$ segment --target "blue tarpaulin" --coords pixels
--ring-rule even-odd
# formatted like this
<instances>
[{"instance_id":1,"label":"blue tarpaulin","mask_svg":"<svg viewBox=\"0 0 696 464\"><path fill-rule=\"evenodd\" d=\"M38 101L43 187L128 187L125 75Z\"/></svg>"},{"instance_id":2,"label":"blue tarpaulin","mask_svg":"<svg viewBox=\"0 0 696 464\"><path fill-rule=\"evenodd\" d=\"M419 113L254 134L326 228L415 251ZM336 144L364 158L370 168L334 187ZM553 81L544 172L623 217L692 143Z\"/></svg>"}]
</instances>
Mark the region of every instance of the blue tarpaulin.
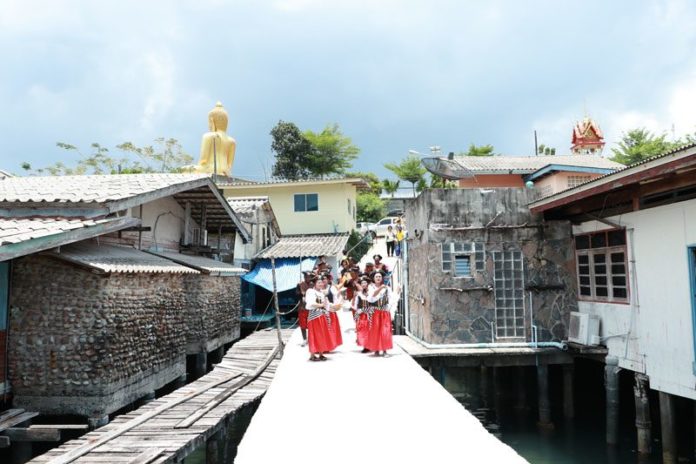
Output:
<instances>
[{"instance_id":1,"label":"blue tarpaulin","mask_svg":"<svg viewBox=\"0 0 696 464\"><path fill-rule=\"evenodd\" d=\"M276 286L278 293L295 288L302 278L301 271L311 271L315 265L316 258L304 258L300 266L300 258L280 258L275 260L276 280ZM273 292L273 286L271 264L271 260L267 259L257 263L253 270L241 277L248 282L262 287L269 291Z\"/></svg>"}]
</instances>

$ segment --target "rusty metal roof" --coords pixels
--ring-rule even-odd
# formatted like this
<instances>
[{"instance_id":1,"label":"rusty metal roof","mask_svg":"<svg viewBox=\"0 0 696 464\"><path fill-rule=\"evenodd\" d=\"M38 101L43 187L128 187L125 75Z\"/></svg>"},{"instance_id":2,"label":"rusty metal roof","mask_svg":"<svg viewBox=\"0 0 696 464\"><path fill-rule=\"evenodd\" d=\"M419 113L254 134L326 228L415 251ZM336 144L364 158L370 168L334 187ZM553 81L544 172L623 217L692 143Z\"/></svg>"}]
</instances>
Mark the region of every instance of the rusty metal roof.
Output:
<instances>
[{"instance_id":1,"label":"rusty metal roof","mask_svg":"<svg viewBox=\"0 0 696 464\"><path fill-rule=\"evenodd\" d=\"M263 250L256 255L255 259L284 258L317 257L324 255L327 256L338 256L346 246L350 234L344 233L342 234L319 234L287 235L280 238L277 242Z\"/></svg>"},{"instance_id":2,"label":"rusty metal roof","mask_svg":"<svg viewBox=\"0 0 696 464\"><path fill-rule=\"evenodd\" d=\"M149 253L165 258L174 262L197 270L207 274L221 276L238 276L246 273L246 270L235 266L231 264L214 260L206 257L189 255L174 252L158 251Z\"/></svg>"},{"instance_id":3,"label":"rusty metal roof","mask_svg":"<svg viewBox=\"0 0 696 464\"><path fill-rule=\"evenodd\" d=\"M101 273L166 273L199 274L198 270L178 264L171 260L135 249L134 248L100 244L94 241L84 241L61 247L59 251L50 251L49 255Z\"/></svg>"}]
</instances>

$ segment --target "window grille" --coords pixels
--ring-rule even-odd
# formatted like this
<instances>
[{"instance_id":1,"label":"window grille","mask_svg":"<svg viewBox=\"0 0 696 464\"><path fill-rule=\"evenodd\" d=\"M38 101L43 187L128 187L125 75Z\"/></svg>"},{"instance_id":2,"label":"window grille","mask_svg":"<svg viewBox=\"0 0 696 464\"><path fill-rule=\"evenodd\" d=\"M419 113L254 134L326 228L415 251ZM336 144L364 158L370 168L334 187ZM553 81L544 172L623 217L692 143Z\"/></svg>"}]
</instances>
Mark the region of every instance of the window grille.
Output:
<instances>
[{"instance_id":1,"label":"window grille","mask_svg":"<svg viewBox=\"0 0 696 464\"><path fill-rule=\"evenodd\" d=\"M473 271L483 271L485 268L485 256L483 243L469 242L465 243L461 242L447 242L441 244L442 270L445 272L451 272L458 277L470 277Z\"/></svg>"},{"instance_id":2,"label":"window grille","mask_svg":"<svg viewBox=\"0 0 696 464\"><path fill-rule=\"evenodd\" d=\"M625 229L615 229L596 233L579 235L575 236L576 260L579 296L580 300L592 300L627 303L629 298L627 255Z\"/></svg>"},{"instance_id":3,"label":"window grille","mask_svg":"<svg viewBox=\"0 0 696 464\"><path fill-rule=\"evenodd\" d=\"M522 253L518 251L501 251L492 253L494 265L494 290L496 317L496 338L525 338L524 311L524 267Z\"/></svg>"}]
</instances>

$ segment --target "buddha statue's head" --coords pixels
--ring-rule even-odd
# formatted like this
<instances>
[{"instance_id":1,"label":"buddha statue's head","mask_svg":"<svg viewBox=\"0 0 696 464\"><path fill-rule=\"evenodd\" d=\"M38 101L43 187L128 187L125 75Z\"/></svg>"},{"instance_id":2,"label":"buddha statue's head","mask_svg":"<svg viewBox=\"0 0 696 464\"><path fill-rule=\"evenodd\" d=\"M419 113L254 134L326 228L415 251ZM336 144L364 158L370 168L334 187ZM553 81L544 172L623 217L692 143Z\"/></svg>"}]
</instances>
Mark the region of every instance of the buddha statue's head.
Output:
<instances>
[{"instance_id":1,"label":"buddha statue's head","mask_svg":"<svg viewBox=\"0 0 696 464\"><path fill-rule=\"evenodd\" d=\"M217 102L214 108L210 111L208 116L209 124L209 130L212 131L218 131L216 130L226 131L228 126L228 114L224 108L221 102Z\"/></svg>"}]
</instances>

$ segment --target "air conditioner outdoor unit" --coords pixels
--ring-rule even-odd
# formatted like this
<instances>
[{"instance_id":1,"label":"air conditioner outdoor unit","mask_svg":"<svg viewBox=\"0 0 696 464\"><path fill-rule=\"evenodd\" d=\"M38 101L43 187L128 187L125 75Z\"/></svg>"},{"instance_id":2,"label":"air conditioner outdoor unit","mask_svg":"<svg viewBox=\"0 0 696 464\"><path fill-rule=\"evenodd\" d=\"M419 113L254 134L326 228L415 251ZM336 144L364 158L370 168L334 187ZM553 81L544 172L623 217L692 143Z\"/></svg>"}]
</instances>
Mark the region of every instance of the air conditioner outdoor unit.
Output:
<instances>
[{"instance_id":1,"label":"air conditioner outdoor unit","mask_svg":"<svg viewBox=\"0 0 696 464\"><path fill-rule=\"evenodd\" d=\"M576 312L571 312L570 317L570 327L568 341L584 345L596 345L600 344L599 329L600 320L599 316Z\"/></svg>"}]
</instances>

